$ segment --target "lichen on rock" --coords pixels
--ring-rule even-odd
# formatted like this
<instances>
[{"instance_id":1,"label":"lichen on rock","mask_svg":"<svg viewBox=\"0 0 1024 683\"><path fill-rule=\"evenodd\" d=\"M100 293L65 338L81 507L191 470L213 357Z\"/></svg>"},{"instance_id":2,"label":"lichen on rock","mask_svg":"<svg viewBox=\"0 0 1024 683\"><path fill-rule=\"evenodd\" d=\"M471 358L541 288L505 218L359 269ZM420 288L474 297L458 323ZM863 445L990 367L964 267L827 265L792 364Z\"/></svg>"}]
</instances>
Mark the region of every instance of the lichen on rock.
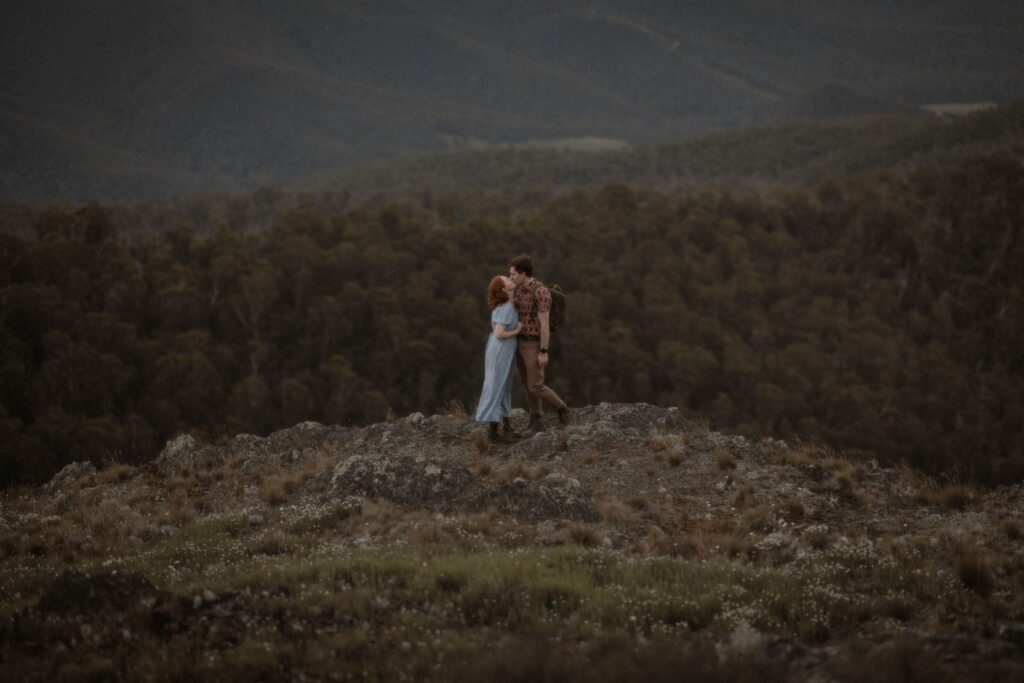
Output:
<instances>
[{"instance_id":1,"label":"lichen on rock","mask_svg":"<svg viewBox=\"0 0 1024 683\"><path fill-rule=\"evenodd\" d=\"M398 455L370 454L353 456L336 466L331 476L330 483L332 496L356 495L368 498L380 498L407 505L436 509L455 507L478 483L477 478L465 467L455 462L439 458Z\"/></svg>"}]
</instances>

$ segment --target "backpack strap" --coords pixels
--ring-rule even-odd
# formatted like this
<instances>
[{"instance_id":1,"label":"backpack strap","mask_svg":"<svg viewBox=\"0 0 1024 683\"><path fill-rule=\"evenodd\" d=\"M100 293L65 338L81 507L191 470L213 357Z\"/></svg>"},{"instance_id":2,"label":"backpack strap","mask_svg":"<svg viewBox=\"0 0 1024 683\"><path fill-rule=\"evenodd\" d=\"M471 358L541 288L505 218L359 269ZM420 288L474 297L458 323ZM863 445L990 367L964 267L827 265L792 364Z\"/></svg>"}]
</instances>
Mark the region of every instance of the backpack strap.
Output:
<instances>
[{"instance_id":1,"label":"backpack strap","mask_svg":"<svg viewBox=\"0 0 1024 683\"><path fill-rule=\"evenodd\" d=\"M534 279L534 285L530 288L531 302L531 318L539 322L539 314L536 297L537 290L541 287L547 287L538 279Z\"/></svg>"}]
</instances>

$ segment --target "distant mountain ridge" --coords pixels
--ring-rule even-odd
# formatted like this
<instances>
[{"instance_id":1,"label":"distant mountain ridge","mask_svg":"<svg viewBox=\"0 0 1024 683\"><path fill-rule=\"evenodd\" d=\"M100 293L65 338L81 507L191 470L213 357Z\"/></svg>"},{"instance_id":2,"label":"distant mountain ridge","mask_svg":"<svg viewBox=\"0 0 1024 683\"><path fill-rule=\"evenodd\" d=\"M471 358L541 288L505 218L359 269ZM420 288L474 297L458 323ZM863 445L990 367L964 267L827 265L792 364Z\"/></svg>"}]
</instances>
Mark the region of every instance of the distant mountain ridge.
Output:
<instances>
[{"instance_id":1,"label":"distant mountain ridge","mask_svg":"<svg viewBox=\"0 0 1024 683\"><path fill-rule=\"evenodd\" d=\"M382 193L494 191L509 188L562 190L616 182L670 189L679 187L724 184L749 186L768 185L814 184L830 176L836 177L997 149L1024 154L1024 101L956 117L929 117L879 115L794 123L779 123L700 135L670 143L616 147L609 140L588 149L583 139L577 144L527 145L431 154L368 163L300 180L292 185L295 192L315 188L343 189L357 198Z\"/></svg>"},{"instance_id":2,"label":"distant mountain ridge","mask_svg":"<svg viewBox=\"0 0 1024 683\"><path fill-rule=\"evenodd\" d=\"M262 2L154 0L142 6L122 0L80 4L15 0L0 11L0 199L130 199L281 183L319 171L417 151L437 152L478 140L493 143L585 136L617 138L644 144L709 130L782 119L893 111L931 102L1004 101L1024 97L1019 45L1024 44L1024 9L1012 3L951 1L938 3L845 1L830 4L826 15L817 3L802 0L777 9L747 0L706 3L584 1L499 3L495 0L429 2L320 0Z\"/></svg>"}]
</instances>

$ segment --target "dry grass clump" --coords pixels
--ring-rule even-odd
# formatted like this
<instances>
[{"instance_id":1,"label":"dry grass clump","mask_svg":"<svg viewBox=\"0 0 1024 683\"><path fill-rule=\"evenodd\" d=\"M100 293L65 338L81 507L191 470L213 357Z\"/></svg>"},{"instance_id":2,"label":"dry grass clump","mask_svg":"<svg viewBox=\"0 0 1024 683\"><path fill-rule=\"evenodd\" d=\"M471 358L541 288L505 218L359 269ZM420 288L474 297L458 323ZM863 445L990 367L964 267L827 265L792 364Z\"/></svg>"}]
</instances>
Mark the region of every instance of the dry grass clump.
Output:
<instances>
[{"instance_id":1,"label":"dry grass clump","mask_svg":"<svg viewBox=\"0 0 1024 683\"><path fill-rule=\"evenodd\" d=\"M287 491L285 487L285 479L276 477L262 481L258 489L258 497L267 504L273 506L282 504L287 502L290 491Z\"/></svg>"},{"instance_id":2,"label":"dry grass clump","mask_svg":"<svg viewBox=\"0 0 1024 683\"><path fill-rule=\"evenodd\" d=\"M446 414L459 418L461 420L466 420L469 418L470 414L465 405L459 399L452 399L443 404L443 409Z\"/></svg>"},{"instance_id":3,"label":"dry grass clump","mask_svg":"<svg viewBox=\"0 0 1024 683\"><path fill-rule=\"evenodd\" d=\"M787 520L792 521L801 521L806 515L806 510L802 502L797 497L790 497L783 503L782 510Z\"/></svg>"},{"instance_id":4,"label":"dry grass clump","mask_svg":"<svg viewBox=\"0 0 1024 683\"><path fill-rule=\"evenodd\" d=\"M766 505L761 505L745 512L743 516L744 523L748 530L760 533L769 533L773 528L772 517L770 509Z\"/></svg>"},{"instance_id":5,"label":"dry grass clump","mask_svg":"<svg viewBox=\"0 0 1024 683\"><path fill-rule=\"evenodd\" d=\"M918 504L953 509L961 509L975 502L977 495L977 491L974 487L964 483L957 474L944 476L942 481L937 480L904 466L900 472L900 477L906 486L914 491L912 500Z\"/></svg>"},{"instance_id":6,"label":"dry grass clump","mask_svg":"<svg viewBox=\"0 0 1024 683\"><path fill-rule=\"evenodd\" d=\"M214 479L219 481L228 479L238 471L242 464L248 460L249 455L244 453L240 453L233 456L229 459L222 462L213 472Z\"/></svg>"},{"instance_id":7,"label":"dry grass clump","mask_svg":"<svg viewBox=\"0 0 1024 683\"><path fill-rule=\"evenodd\" d=\"M169 492L167 499L167 508L170 519L177 524L184 524L193 520L196 516L196 512L193 501L185 490L181 488L177 488Z\"/></svg>"},{"instance_id":8,"label":"dry grass clump","mask_svg":"<svg viewBox=\"0 0 1024 683\"><path fill-rule=\"evenodd\" d=\"M474 461L471 470L480 477L487 477L492 474L493 470L489 461L484 458L479 458Z\"/></svg>"},{"instance_id":9,"label":"dry grass clump","mask_svg":"<svg viewBox=\"0 0 1024 683\"><path fill-rule=\"evenodd\" d=\"M504 483L511 482L518 478L529 479L530 469L521 461L517 460L510 463L504 467L499 469L495 473L495 477L499 482Z\"/></svg>"},{"instance_id":10,"label":"dry grass clump","mask_svg":"<svg viewBox=\"0 0 1024 683\"><path fill-rule=\"evenodd\" d=\"M551 473L551 467L544 463L538 465L532 468L529 467L522 461L517 460L496 472L495 476L498 481L502 483L506 483L511 482L518 478L530 480L539 479L544 477Z\"/></svg>"},{"instance_id":11,"label":"dry grass clump","mask_svg":"<svg viewBox=\"0 0 1024 683\"><path fill-rule=\"evenodd\" d=\"M682 463L683 459L682 453L677 450L673 450L668 453L667 458L668 464L673 467L678 467Z\"/></svg>"},{"instance_id":12,"label":"dry grass clump","mask_svg":"<svg viewBox=\"0 0 1024 683\"><path fill-rule=\"evenodd\" d=\"M450 545L456 542L456 538L451 529L441 524L430 523L426 523L417 526L413 529L410 535L410 541L412 545L429 545L431 546Z\"/></svg>"},{"instance_id":13,"label":"dry grass clump","mask_svg":"<svg viewBox=\"0 0 1024 683\"><path fill-rule=\"evenodd\" d=\"M168 480L166 484L166 489L168 501L175 499L188 498L192 492L196 491L201 485L200 479L194 471L184 466L178 475Z\"/></svg>"},{"instance_id":14,"label":"dry grass clump","mask_svg":"<svg viewBox=\"0 0 1024 683\"><path fill-rule=\"evenodd\" d=\"M785 464L796 467L815 465L817 462L816 452L805 447L801 447L779 455L781 459Z\"/></svg>"},{"instance_id":15,"label":"dry grass clump","mask_svg":"<svg viewBox=\"0 0 1024 683\"><path fill-rule=\"evenodd\" d=\"M969 589L983 596L988 596L992 591L995 585L993 563L988 553L982 549L963 541L954 544L954 555L953 560L954 568L962 583Z\"/></svg>"},{"instance_id":16,"label":"dry grass clump","mask_svg":"<svg viewBox=\"0 0 1024 683\"><path fill-rule=\"evenodd\" d=\"M570 523L563 531L563 536L567 543L587 548L594 548L602 545L602 537L592 528L586 524L576 523Z\"/></svg>"},{"instance_id":17,"label":"dry grass clump","mask_svg":"<svg viewBox=\"0 0 1024 683\"><path fill-rule=\"evenodd\" d=\"M1005 534L1008 539L1016 541L1024 538L1024 524L1019 519L1011 518L1006 518L1001 521L1000 526L1001 531Z\"/></svg>"},{"instance_id":18,"label":"dry grass clump","mask_svg":"<svg viewBox=\"0 0 1024 683\"><path fill-rule=\"evenodd\" d=\"M749 560L753 553L754 547L748 536L727 536L719 545L722 553L727 557L735 559Z\"/></svg>"},{"instance_id":19,"label":"dry grass clump","mask_svg":"<svg viewBox=\"0 0 1024 683\"><path fill-rule=\"evenodd\" d=\"M671 444L671 438L664 435L652 435L646 439L645 444L646 446L651 452L658 453L668 450Z\"/></svg>"},{"instance_id":20,"label":"dry grass clump","mask_svg":"<svg viewBox=\"0 0 1024 683\"><path fill-rule=\"evenodd\" d=\"M484 457L488 455L490 448L490 442L485 434L477 434L473 440L473 445L477 454L480 456Z\"/></svg>"},{"instance_id":21,"label":"dry grass clump","mask_svg":"<svg viewBox=\"0 0 1024 683\"><path fill-rule=\"evenodd\" d=\"M270 530L257 539L249 548L251 554L256 555L280 556L295 552L298 548L297 539L282 532L277 530Z\"/></svg>"},{"instance_id":22,"label":"dry grass clump","mask_svg":"<svg viewBox=\"0 0 1024 683\"><path fill-rule=\"evenodd\" d=\"M815 550L821 551L828 547L832 541L832 535L824 525L815 525L808 528L802 537L809 547Z\"/></svg>"},{"instance_id":23,"label":"dry grass clump","mask_svg":"<svg viewBox=\"0 0 1024 683\"><path fill-rule=\"evenodd\" d=\"M486 511L474 514L466 515L461 518L461 526L469 535L496 540L504 547L513 548L518 548L528 545L534 541L536 529L533 525L523 523L510 516L503 514L493 507L489 507Z\"/></svg>"},{"instance_id":24,"label":"dry grass clump","mask_svg":"<svg viewBox=\"0 0 1024 683\"><path fill-rule=\"evenodd\" d=\"M530 479L539 479L544 477L551 473L552 469L548 464L542 463L531 469L530 474Z\"/></svg>"},{"instance_id":25,"label":"dry grass clump","mask_svg":"<svg viewBox=\"0 0 1024 683\"><path fill-rule=\"evenodd\" d=\"M563 430L561 430L556 433L556 446L558 450L563 451L568 451L569 447L569 434Z\"/></svg>"},{"instance_id":26,"label":"dry grass clump","mask_svg":"<svg viewBox=\"0 0 1024 683\"><path fill-rule=\"evenodd\" d=\"M704 415L698 415L687 420L685 433L682 435L688 440L691 433L700 435L707 434L711 429L711 423Z\"/></svg>"},{"instance_id":27,"label":"dry grass clump","mask_svg":"<svg viewBox=\"0 0 1024 683\"><path fill-rule=\"evenodd\" d=\"M958 482L947 482L949 483L927 485L918 490L914 497L915 502L926 505L941 507L949 509L961 509L972 503L975 499L976 494L973 488Z\"/></svg>"},{"instance_id":28,"label":"dry grass clump","mask_svg":"<svg viewBox=\"0 0 1024 683\"><path fill-rule=\"evenodd\" d=\"M296 472L285 473L277 469L270 472L260 481L258 489L258 497L263 501L272 506L281 504L287 501L291 495L312 478L331 465L332 461L328 459L313 461Z\"/></svg>"},{"instance_id":29,"label":"dry grass clump","mask_svg":"<svg viewBox=\"0 0 1024 683\"><path fill-rule=\"evenodd\" d=\"M698 551L696 544L688 537L676 534L668 534L660 527L656 525L650 525L648 531L641 545L642 551L648 556L662 556L687 558L695 556Z\"/></svg>"},{"instance_id":30,"label":"dry grass clump","mask_svg":"<svg viewBox=\"0 0 1024 683\"><path fill-rule=\"evenodd\" d=\"M637 494L636 496L631 496L625 499L625 503L638 512L642 513L649 512L651 508L650 501L646 498Z\"/></svg>"},{"instance_id":31,"label":"dry grass clump","mask_svg":"<svg viewBox=\"0 0 1024 683\"><path fill-rule=\"evenodd\" d=\"M634 522L639 518L634 508L626 504L620 499L616 497L606 497L597 501L595 505L596 510L602 519L607 522L615 524L630 524Z\"/></svg>"},{"instance_id":32,"label":"dry grass clump","mask_svg":"<svg viewBox=\"0 0 1024 683\"><path fill-rule=\"evenodd\" d=\"M116 463L99 472L96 476L97 483L104 484L118 483L129 479L135 471L135 467L125 464Z\"/></svg>"},{"instance_id":33,"label":"dry grass clump","mask_svg":"<svg viewBox=\"0 0 1024 683\"><path fill-rule=\"evenodd\" d=\"M754 503L754 497L755 489L750 485L746 485L738 491L733 498L732 505L736 510L743 510Z\"/></svg>"},{"instance_id":34,"label":"dry grass clump","mask_svg":"<svg viewBox=\"0 0 1024 683\"><path fill-rule=\"evenodd\" d=\"M732 470L736 468L737 464L737 460L735 455L729 451L724 449L716 449L714 454L715 456L715 461L719 469L724 470Z\"/></svg>"}]
</instances>

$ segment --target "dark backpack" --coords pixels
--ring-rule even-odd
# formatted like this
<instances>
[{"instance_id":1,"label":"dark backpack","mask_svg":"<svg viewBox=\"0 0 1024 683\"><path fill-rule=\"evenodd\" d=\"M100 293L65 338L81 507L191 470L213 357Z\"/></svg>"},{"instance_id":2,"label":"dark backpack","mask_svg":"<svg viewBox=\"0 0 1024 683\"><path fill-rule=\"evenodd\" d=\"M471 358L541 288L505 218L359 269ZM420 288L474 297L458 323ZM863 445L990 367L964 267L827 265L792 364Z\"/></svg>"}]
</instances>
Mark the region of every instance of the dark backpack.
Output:
<instances>
[{"instance_id":1,"label":"dark backpack","mask_svg":"<svg viewBox=\"0 0 1024 683\"><path fill-rule=\"evenodd\" d=\"M549 325L552 332L556 331L565 324L566 316L566 297L562 289L557 283L548 287L551 297L551 307L549 315Z\"/></svg>"}]
</instances>

